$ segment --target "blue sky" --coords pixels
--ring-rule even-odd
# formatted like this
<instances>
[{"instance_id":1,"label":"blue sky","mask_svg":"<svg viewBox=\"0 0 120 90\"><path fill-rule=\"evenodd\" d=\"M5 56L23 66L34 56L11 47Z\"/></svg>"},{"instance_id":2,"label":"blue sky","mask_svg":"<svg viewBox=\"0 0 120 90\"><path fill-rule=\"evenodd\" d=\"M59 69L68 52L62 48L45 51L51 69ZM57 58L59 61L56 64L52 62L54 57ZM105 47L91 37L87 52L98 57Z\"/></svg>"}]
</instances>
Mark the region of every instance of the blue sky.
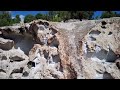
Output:
<instances>
[{"instance_id":1,"label":"blue sky","mask_svg":"<svg viewBox=\"0 0 120 90\"><path fill-rule=\"evenodd\" d=\"M102 13L102 11L96 11L93 16L94 17L99 16L100 17ZM116 11L114 12L120 13L120 11Z\"/></svg>"},{"instance_id":2,"label":"blue sky","mask_svg":"<svg viewBox=\"0 0 120 90\"><path fill-rule=\"evenodd\" d=\"M103 11L96 11L93 16L93 17L100 16L101 16L102 12Z\"/></svg>"},{"instance_id":3,"label":"blue sky","mask_svg":"<svg viewBox=\"0 0 120 90\"><path fill-rule=\"evenodd\" d=\"M17 14L20 15L24 15L25 16L29 14L35 15L40 12L41 13L45 14L49 11L12 11L11 13L13 17L17 15Z\"/></svg>"},{"instance_id":4,"label":"blue sky","mask_svg":"<svg viewBox=\"0 0 120 90\"><path fill-rule=\"evenodd\" d=\"M11 11L11 14L13 18L17 15L20 15L21 20L23 20L25 16L29 14L36 15L38 13L40 13L45 14L49 12L47 11Z\"/></svg>"},{"instance_id":5,"label":"blue sky","mask_svg":"<svg viewBox=\"0 0 120 90\"><path fill-rule=\"evenodd\" d=\"M11 12L13 19L16 15L20 15L21 19L24 19L25 16L29 14L35 15L40 12L41 13L45 14L49 12L47 11L11 11ZM96 11L93 16L93 17L100 16L102 13L102 11ZM119 13L120 13L120 11L115 11Z\"/></svg>"},{"instance_id":6,"label":"blue sky","mask_svg":"<svg viewBox=\"0 0 120 90\"><path fill-rule=\"evenodd\" d=\"M45 14L49 11L12 11L11 13L14 18L17 14L20 15L27 16L25 15L29 14L35 15L40 12L41 13ZM99 11L95 12L94 16L96 16L101 15L102 11Z\"/></svg>"}]
</instances>

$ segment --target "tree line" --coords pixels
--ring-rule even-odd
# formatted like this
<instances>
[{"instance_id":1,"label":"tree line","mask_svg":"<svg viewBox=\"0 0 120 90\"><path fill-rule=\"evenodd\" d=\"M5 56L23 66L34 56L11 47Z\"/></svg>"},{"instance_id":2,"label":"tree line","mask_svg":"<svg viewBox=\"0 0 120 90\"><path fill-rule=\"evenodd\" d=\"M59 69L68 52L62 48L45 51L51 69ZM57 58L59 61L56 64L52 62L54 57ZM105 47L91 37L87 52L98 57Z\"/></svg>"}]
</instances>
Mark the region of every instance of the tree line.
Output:
<instances>
[{"instance_id":1,"label":"tree line","mask_svg":"<svg viewBox=\"0 0 120 90\"><path fill-rule=\"evenodd\" d=\"M43 14L39 13L34 16L32 15L28 15L24 18L24 22L26 23L36 19L44 19L50 21L58 21L56 22L64 21L70 19L81 19L79 20L84 19L92 19L92 17L94 13L94 11L49 11L48 14Z\"/></svg>"},{"instance_id":2,"label":"tree line","mask_svg":"<svg viewBox=\"0 0 120 90\"><path fill-rule=\"evenodd\" d=\"M9 12L1 11L0 14L0 26L7 26L12 25L16 23L19 23L21 20L19 16L20 15L16 15L16 17L12 19L11 14Z\"/></svg>"},{"instance_id":3,"label":"tree line","mask_svg":"<svg viewBox=\"0 0 120 90\"><path fill-rule=\"evenodd\" d=\"M36 16L30 14L25 16L24 21L24 23L27 23L33 21L33 20L42 19L50 21L56 21L54 22L58 21L56 22L65 21L71 19L79 19L81 21L83 19L91 20L92 19L106 18L115 17L120 17L120 14L117 13L113 11L103 11L101 16L99 18L98 16L94 18L93 17L95 11L49 11L48 14L43 14L39 13L35 15ZM16 23L20 23L21 20L19 15L16 15L15 18L12 18L10 13L9 12L1 11L0 14L0 26L7 26L12 25Z\"/></svg>"}]
</instances>

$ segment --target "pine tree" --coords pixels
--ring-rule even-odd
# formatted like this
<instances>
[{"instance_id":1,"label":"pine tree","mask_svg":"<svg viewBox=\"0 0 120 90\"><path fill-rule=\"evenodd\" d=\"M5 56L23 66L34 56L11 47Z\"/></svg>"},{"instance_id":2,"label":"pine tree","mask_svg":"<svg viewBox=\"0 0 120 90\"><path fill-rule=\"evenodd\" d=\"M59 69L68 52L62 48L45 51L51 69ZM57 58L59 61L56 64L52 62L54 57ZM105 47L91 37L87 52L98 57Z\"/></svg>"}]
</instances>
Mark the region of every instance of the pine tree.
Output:
<instances>
[{"instance_id":1,"label":"pine tree","mask_svg":"<svg viewBox=\"0 0 120 90\"><path fill-rule=\"evenodd\" d=\"M16 15L16 23L20 23L21 20L19 15Z\"/></svg>"},{"instance_id":2,"label":"pine tree","mask_svg":"<svg viewBox=\"0 0 120 90\"><path fill-rule=\"evenodd\" d=\"M105 18L116 17L117 15L117 13L112 11L103 11L101 17L99 18Z\"/></svg>"},{"instance_id":3,"label":"pine tree","mask_svg":"<svg viewBox=\"0 0 120 90\"><path fill-rule=\"evenodd\" d=\"M35 18L38 19L43 19L43 14L39 13L35 15Z\"/></svg>"},{"instance_id":4,"label":"pine tree","mask_svg":"<svg viewBox=\"0 0 120 90\"><path fill-rule=\"evenodd\" d=\"M24 23L27 23L32 21L36 19L35 18L33 15L29 14L27 15L26 15L24 19Z\"/></svg>"}]
</instances>

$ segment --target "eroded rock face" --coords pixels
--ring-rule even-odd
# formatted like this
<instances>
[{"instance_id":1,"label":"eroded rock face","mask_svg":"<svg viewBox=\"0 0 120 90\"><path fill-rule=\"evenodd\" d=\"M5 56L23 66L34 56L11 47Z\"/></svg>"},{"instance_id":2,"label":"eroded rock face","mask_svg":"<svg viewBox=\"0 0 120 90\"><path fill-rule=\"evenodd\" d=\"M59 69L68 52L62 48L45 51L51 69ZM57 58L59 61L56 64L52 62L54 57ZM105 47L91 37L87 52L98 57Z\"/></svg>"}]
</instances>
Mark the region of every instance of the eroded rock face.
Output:
<instances>
[{"instance_id":1,"label":"eroded rock face","mask_svg":"<svg viewBox=\"0 0 120 90\"><path fill-rule=\"evenodd\" d=\"M0 39L0 48L4 50L8 50L12 49L12 48L14 45L14 41L12 40L1 38Z\"/></svg>"},{"instance_id":2,"label":"eroded rock face","mask_svg":"<svg viewBox=\"0 0 120 90\"><path fill-rule=\"evenodd\" d=\"M30 60L35 63L35 66L31 66L30 75L31 73L30 77L33 78L39 78L43 79L42 78L44 79L49 78L50 80L50 77L54 79L55 77L55 79L58 78L58 79L62 78L60 79L64 78L63 74L61 70L62 70L62 68L60 64L60 58L56 47L49 47L45 45L43 46L36 44L31 50L29 54ZM37 74L38 73L40 74Z\"/></svg>"},{"instance_id":3,"label":"eroded rock face","mask_svg":"<svg viewBox=\"0 0 120 90\"><path fill-rule=\"evenodd\" d=\"M101 73L101 76L97 76L96 78L98 77L102 79L112 79L112 78L114 79L119 78L119 69L116 69L118 66L115 65L115 61L119 58L120 58L119 53L119 45L120 47L119 39L120 41L119 37L120 33L119 32L119 19L115 18L110 18L112 19L106 19L97 24L94 28L92 28L84 38L83 41L82 49L83 51L83 57L87 60L91 60L93 62L99 62L99 65L101 62L101 66L105 68L105 71ZM107 28L103 28L99 26L103 25ZM112 21L115 19L117 21ZM109 23L112 22L114 23ZM90 72L85 72L88 73Z\"/></svg>"},{"instance_id":4,"label":"eroded rock face","mask_svg":"<svg viewBox=\"0 0 120 90\"><path fill-rule=\"evenodd\" d=\"M78 23L76 22L67 24L71 26L64 27L64 24L62 28L62 25L63 23L57 25L58 28L62 29L61 35L59 35L59 39L60 38L63 40L59 40L61 49L60 50L61 54L60 54L63 67L63 70L66 74L66 78L70 78L91 79L114 79L119 78L119 74L120 72L118 68L119 68L119 65L118 60L117 63L117 67L115 63L115 62L119 58L119 45L120 47L119 38L119 18L110 18L112 19L107 19L95 21L79 22L79 25L82 24L82 27L78 26L77 27ZM72 29L72 30L67 28L69 27L73 28ZM105 28L102 27L104 24ZM76 28L74 25L76 24ZM70 27L72 26L73 26L75 27Z\"/></svg>"},{"instance_id":5,"label":"eroded rock face","mask_svg":"<svg viewBox=\"0 0 120 90\"><path fill-rule=\"evenodd\" d=\"M22 25L3 27L0 28L0 78L3 79L58 79L120 79L120 30L119 32L120 24L120 18L107 18L109 19L93 20L87 20L79 21L75 20L74 22L70 21L65 23L61 22L50 22L43 20L38 20Z\"/></svg>"},{"instance_id":6,"label":"eroded rock face","mask_svg":"<svg viewBox=\"0 0 120 90\"><path fill-rule=\"evenodd\" d=\"M19 49L12 49L8 51L2 51L2 53L0 53L0 71L1 75L4 75L4 77L1 76L0 78L7 79L12 78L12 74L17 73L18 73L22 74L22 70L20 71L21 68L25 69L24 68L27 63L29 59L28 56L25 55L24 52Z\"/></svg>"}]
</instances>

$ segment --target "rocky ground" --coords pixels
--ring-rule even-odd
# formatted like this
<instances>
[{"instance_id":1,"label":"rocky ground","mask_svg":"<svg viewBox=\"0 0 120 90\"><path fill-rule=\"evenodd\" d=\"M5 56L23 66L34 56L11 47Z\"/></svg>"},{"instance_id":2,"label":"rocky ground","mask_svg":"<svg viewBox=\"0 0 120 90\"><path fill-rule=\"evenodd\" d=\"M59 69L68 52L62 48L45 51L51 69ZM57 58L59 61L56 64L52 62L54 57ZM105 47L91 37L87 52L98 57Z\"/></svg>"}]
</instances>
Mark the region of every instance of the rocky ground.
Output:
<instances>
[{"instance_id":1,"label":"rocky ground","mask_svg":"<svg viewBox=\"0 0 120 90\"><path fill-rule=\"evenodd\" d=\"M75 20L70 20L67 22L50 22L43 20L37 20L29 23L14 25L16 26L10 26L0 27L0 78L3 79L120 79L120 24L120 18L114 17L112 18L103 19L97 20L85 20L81 21Z\"/></svg>"}]
</instances>

